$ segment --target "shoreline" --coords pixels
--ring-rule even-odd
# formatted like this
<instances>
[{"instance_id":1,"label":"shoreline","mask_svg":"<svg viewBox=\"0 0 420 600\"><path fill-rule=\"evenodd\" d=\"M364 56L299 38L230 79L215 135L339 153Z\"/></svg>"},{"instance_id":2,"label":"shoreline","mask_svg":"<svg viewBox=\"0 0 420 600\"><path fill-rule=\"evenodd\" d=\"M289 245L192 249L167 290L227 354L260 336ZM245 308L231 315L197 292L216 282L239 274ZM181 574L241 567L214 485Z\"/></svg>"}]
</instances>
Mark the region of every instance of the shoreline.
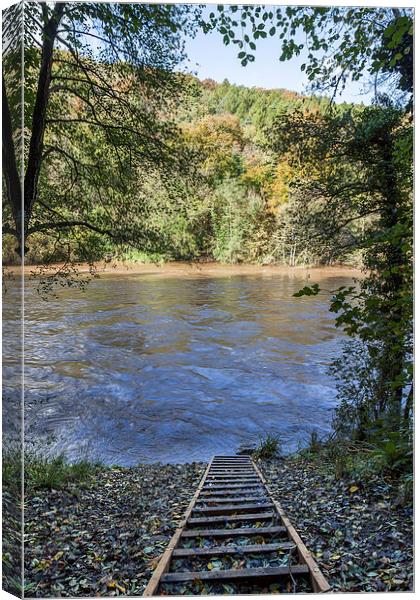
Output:
<instances>
[{"instance_id":1,"label":"shoreline","mask_svg":"<svg viewBox=\"0 0 420 600\"><path fill-rule=\"evenodd\" d=\"M34 597L80 596L109 596L117 587L122 594L141 595L171 537L179 523L204 471L205 462L179 465L143 464L128 468L115 466L102 469L82 485L71 485L59 490L37 489L27 497L28 552L25 556L28 580ZM305 543L320 565L334 592L384 592L412 590L412 506L398 503L398 485L378 475L355 481L352 476L336 480L333 464L313 456L294 456L262 460L259 465L276 500L280 502ZM60 535L50 536L51 524L44 514L53 515L54 530ZM76 575L73 566L75 561L79 565ZM72 509L76 500L78 504L77 512Z\"/></svg>"},{"instance_id":2,"label":"shoreline","mask_svg":"<svg viewBox=\"0 0 420 600\"><path fill-rule=\"evenodd\" d=\"M294 267L278 264L268 265L248 264L227 264L215 262L198 262L172 261L164 263L145 263L125 261L118 261L107 263L102 261L94 264L95 276L151 275L158 277L192 278L207 277L226 277L240 275L257 275L268 276L283 275L296 276L300 278L305 274L307 278L316 277L322 277L327 275L341 277L339 276L360 278L364 275L361 270L354 267L342 265L319 267L298 266ZM44 265L24 265L23 270L24 276L39 276L39 271ZM91 274L88 263L82 263L74 266L78 275ZM22 267L17 265L3 266L10 274L21 274ZM61 262L48 266L48 273L52 274L54 270L58 270L64 266Z\"/></svg>"}]
</instances>

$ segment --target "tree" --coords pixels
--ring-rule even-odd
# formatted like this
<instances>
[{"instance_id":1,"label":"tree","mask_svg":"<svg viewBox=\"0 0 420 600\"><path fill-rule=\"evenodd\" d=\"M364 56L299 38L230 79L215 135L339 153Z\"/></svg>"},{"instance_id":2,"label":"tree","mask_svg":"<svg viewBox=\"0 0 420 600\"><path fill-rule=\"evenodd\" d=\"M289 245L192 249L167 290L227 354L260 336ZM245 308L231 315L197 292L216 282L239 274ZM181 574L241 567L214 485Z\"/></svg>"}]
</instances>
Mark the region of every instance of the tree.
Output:
<instances>
[{"instance_id":1,"label":"tree","mask_svg":"<svg viewBox=\"0 0 420 600\"><path fill-rule=\"evenodd\" d=\"M331 310L338 315L336 324L363 343L363 353L370 357L370 372L375 384L369 387L371 394L359 407L364 416L354 421L358 424L357 435L365 437L370 429L385 425L388 431L402 428L411 414L412 392L412 174L411 145L412 130L409 117L400 110L376 106L337 117L331 114L305 130L303 121L283 135L278 132L282 144L295 143L302 153L312 153L326 166L321 182L328 199L324 212L325 223L338 223L339 214L345 223L354 223L369 216L358 236L353 236L350 247L363 250L364 264L367 274L360 284L360 289L344 287L336 290L332 297ZM349 356L345 355L341 364L337 363L335 372L339 375L341 366L345 375ZM340 164L339 177L329 166L332 162ZM348 384L346 402L349 403L350 390L354 384L347 376ZM317 293L319 289L306 288L300 295ZM316 144L303 142L312 136Z\"/></svg>"},{"instance_id":2,"label":"tree","mask_svg":"<svg viewBox=\"0 0 420 600\"><path fill-rule=\"evenodd\" d=\"M201 171L204 176L216 182L226 177L238 175L241 169L239 156L244 144L243 132L238 117L228 114L206 116L196 123L184 126L184 134L189 144L201 163Z\"/></svg>"},{"instance_id":3,"label":"tree","mask_svg":"<svg viewBox=\"0 0 420 600\"><path fill-rule=\"evenodd\" d=\"M132 182L132 173L140 165L143 170L175 167L180 164L175 128L170 119L173 101L183 92L183 80L173 69L185 57L180 32L187 24L193 29L195 9L187 6L104 3L30 2L10 8L5 15L5 74L3 78L3 145L5 189L10 218L6 211L4 232L15 236L22 252L29 236L37 232L68 232L89 230L117 241L141 245L148 237L141 231L145 221L131 220L128 215L139 215L134 202L123 203L127 188ZM25 134L23 146L19 136L21 107L13 82L19 80L22 43L25 51ZM52 197L51 191L41 181L52 174L63 193ZM114 190L119 193L118 201L107 195ZM20 173L24 171L23 205ZM95 215L91 210L94 205L100 207ZM63 186L63 178L71 185ZM24 34L20 35L22 23Z\"/></svg>"},{"instance_id":4,"label":"tree","mask_svg":"<svg viewBox=\"0 0 420 600\"><path fill-rule=\"evenodd\" d=\"M359 381L360 401L353 397L358 413L358 434L365 435L374 415L378 426L385 425L388 434L396 427L399 432L410 426L413 392L411 380L412 342L412 158L413 12L409 10L371 8L230 6L226 8L220 4L203 25L206 30L218 29L226 45L232 43L238 46L238 58L243 66L254 60L257 40L278 35L282 45L280 60L287 60L303 51L306 44L297 41L299 33L306 36L307 57L301 66L316 89L331 90L333 99L349 78L357 82L367 73L375 90L376 107L363 110L349 110L339 114L332 112L324 118L287 114L276 121L273 147L281 155L292 148L296 159L311 159L310 166L323 164L316 177L316 186L320 198L325 197L324 231L327 236L332 233L331 226L339 231L346 230L350 235L349 248L363 250L365 267L368 272L359 292L353 288L341 288L332 296L331 311L338 313L337 324L359 340L375 384L363 387ZM352 379L348 377L347 361L354 359L354 354L347 352L335 367L335 374L343 376L345 401L351 399ZM403 95L397 102L379 91L379 84ZM302 289L297 295L313 295L319 293L319 285ZM363 377L366 361L364 366L358 365L354 375ZM358 223L363 223L355 233L352 228Z\"/></svg>"},{"instance_id":5,"label":"tree","mask_svg":"<svg viewBox=\"0 0 420 600\"><path fill-rule=\"evenodd\" d=\"M256 43L270 36L279 38L281 45L280 61L285 61L307 50L307 57L301 67L316 88L332 92L333 96L344 87L347 80L359 81L365 73L371 76L371 84L375 86L381 81L389 84L391 78L397 88L407 93L410 104L412 95L413 37L413 11L409 9L343 7L267 7L263 5L231 6L217 5L217 11L210 13L208 20L201 22L205 31L216 30L222 35L224 44L235 44L238 48L238 58L243 66L255 60ZM299 41L305 36L306 43Z\"/></svg>"}]
</instances>

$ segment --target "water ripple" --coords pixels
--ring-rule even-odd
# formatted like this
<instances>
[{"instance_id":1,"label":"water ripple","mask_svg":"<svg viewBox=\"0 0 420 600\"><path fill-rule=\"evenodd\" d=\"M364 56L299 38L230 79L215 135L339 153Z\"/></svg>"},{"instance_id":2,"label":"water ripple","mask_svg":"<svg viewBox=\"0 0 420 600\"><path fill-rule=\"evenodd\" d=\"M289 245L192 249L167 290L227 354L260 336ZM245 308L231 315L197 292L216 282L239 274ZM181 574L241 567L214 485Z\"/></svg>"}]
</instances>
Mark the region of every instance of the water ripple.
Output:
<instances>
[{"instance_id":1,"label":"water ripple","mask_svg":"<svg viewBox=\"0 0 420 600\"><path fill-rule=\"evenodd\" d=\"M234 452L239 444L254 442L263 432L274 431L280 433L285 449L293 449L315 429L322 433L328 431L336 394L334 383L327 374L327 365L339 352L342 336L335 328L332 315L328 313L325 298L292 298L305 281L277 274L271 277L245 276L189 279L122 276L101 278L93 281L84 293L71 289L61 291L58 299L44 303L29 282L26 292L25 349L26 408L28 436L43 439L53 436L53 452L63 451L71 460L87 454L106 462L130 465L142 461L169 461L207 460L215 452ZM11 346L4 356L7 392L12 394L19 370ZM13 340L17 325L12 286L10 307L4 310L3 338ZM350 283L349 279L339 277L318 281L329 289Z\"/></svg>"}]
</instances>

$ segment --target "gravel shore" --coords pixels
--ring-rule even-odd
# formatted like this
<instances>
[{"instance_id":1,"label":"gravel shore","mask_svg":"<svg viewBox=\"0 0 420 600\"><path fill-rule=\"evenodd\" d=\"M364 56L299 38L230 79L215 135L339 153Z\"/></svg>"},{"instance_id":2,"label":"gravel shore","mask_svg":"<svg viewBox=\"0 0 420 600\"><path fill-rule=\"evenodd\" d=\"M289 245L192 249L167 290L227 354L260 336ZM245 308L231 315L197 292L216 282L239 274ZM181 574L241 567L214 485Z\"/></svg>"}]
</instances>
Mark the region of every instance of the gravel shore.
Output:
<instances>
[{"instance_id":1,"label":"gravel shore","mask_svg":"<svg viewBox=\"0 0 420 600\"><path fill-rule=\"evenodd\" d=\"M141 595L162 553L181 518L204 471L205 464L193 463L184 465L143 465L133 468L106 468L84 485L55 491L41 490L26 500L26 595L38 597ZM413 590L412 547L412 507L396 503L397 491L386 479L372 479L364 485L344 480L335 481L332 469L301 458L289 458L263 462L260 466L275 497L279 500L305 543L314 554L334 591L392 591Z\"/></svg>"}]
</instances>

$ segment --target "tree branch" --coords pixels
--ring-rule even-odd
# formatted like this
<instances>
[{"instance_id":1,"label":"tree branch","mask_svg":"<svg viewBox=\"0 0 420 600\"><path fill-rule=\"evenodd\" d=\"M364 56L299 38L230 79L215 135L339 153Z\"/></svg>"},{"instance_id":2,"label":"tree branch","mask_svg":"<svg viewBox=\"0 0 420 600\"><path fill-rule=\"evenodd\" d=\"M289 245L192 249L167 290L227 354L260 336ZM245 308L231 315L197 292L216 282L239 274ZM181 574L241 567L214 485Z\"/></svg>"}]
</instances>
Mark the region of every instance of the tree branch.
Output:
<instances>
[{"instance_id":1,"label":"tree branch","mask_svg":"<svg viewBox=\"0 0 420 600\"><path fill-rule=\"evenodd\" d=\"M17 231L15 229L8 225L3 225L2 228L2 234L4 235L9 234L13 236L18 239L19 239L19 235Z\"/></svg>"},{"instance_id":2,"label":"tree branch","mask_svg":"<svg viewBox=\"0 0 420 600\"><path fill-rule=\"evenodd\" d=\"M78 226L86 228L103 235L107 235L114 238L119 238L110 230L106 230L96 226L88 222L80 220L71 221L53 222L36 225L28 229L27 235L29 235L38 232L52 230L60 230L74 227Z\"/></svg>"}]
</instances>

